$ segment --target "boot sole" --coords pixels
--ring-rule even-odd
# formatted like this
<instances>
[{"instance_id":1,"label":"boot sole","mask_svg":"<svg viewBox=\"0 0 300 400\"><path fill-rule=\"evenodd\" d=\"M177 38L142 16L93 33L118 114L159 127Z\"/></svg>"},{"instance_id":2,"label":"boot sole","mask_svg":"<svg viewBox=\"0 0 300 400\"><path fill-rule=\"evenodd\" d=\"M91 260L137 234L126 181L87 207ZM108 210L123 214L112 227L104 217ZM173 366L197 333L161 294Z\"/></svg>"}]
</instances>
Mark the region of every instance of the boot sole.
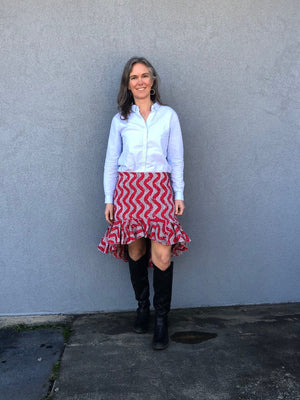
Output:
<instances>
[{"instance_id":1,"label":"boot sole","mask_svg":"<svg viewBox=\"0 0 300 400\"><path fill-rule=\"evenodd\" d=\"M169 345L169 341L166 345L162 346L158 346L153 343L152 342L152 346L153 350L162 350L166 349Z\"/></svg>"},{"instance_id":2,"label":"boot sole","mask_svg":"<svg viewBox=\"0 0 300 400\"><path fill-rule=\"evenodd\" d=\"M138 334L144 334L148 332L148 330L137 330L134 328L133 327L133 331Z\"/></svg>"}]
</instances>

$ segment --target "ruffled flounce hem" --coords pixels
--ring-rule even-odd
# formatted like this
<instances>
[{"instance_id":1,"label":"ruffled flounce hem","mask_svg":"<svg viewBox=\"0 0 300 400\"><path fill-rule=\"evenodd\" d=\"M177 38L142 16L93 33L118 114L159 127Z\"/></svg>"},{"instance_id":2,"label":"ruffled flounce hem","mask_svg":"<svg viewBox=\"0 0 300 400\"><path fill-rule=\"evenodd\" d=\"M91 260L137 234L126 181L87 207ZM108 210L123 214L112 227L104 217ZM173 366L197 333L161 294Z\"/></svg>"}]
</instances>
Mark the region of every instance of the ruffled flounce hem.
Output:
<instances>
[{"instance_id":1,"label":"ruffled flounce hem","mask_svg":"<svg viewBox=\"0 0 300 400\"><path fill-rule=\"evenodd\" d=\"M180 254L188 249L186 245L191 240L183 230L177 220L168 221L154 220L149 221L146 223L140 220L126 220L124 221L116 221L111 225L109 226L98 247L100 251L106 254L112 253L115 257L124 261L128 261L127 249L127 245L140 238L148 238L164 245L172 245L171 256L179 256Z\"/></svg>"}]
</instances>

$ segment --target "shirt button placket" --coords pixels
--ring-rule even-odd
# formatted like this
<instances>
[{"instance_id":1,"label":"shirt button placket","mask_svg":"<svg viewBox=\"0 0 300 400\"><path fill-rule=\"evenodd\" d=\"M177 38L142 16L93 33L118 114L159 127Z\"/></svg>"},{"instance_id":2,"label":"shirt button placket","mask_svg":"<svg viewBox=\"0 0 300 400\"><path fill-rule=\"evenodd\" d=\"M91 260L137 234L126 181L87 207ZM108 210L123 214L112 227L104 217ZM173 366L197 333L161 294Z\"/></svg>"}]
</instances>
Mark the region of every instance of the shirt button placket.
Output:
<instances>
[{"instance_id":1,"label":"shirt button placket","mask_svg":"<svg viewBox=\"0 0 300 400\"><path fill-rule=\"evenodd\" d=\"M143 159L142 161L143 165L143 169L145 173L146 171L147 153L147 149L148 133L147 123L145 123L144 135L143 142Z\"/></svg>"}]
</instances>

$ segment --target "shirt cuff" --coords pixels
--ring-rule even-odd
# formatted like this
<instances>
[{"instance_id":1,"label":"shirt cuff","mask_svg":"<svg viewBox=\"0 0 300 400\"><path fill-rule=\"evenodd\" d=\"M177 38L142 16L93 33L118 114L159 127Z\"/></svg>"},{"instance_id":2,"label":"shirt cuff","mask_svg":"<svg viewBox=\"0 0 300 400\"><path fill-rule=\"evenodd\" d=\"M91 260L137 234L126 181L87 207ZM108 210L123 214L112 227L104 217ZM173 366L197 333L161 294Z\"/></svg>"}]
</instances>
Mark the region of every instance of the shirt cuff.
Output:
<instances>
[{"instance_id":1,"label":"shirt cuff","mask_svg":"<svg viewBox=\"0 0 300 400\"><path fill-rule=\"evenodd\" d=\"M184 201L184 198L183 191L176 191L174 195L175 200L180 200Z\"/></svg>"},{"instance_id":2,"label":"shirt cuff","mask_svg":"<svg viewBox=\"0 0 300 400\"><path fill-rule=\"evenodd\" d=\"M109 203L113 204L113 196L107 195L105 197L105 204Z\"/></svg>"}]
</instances>

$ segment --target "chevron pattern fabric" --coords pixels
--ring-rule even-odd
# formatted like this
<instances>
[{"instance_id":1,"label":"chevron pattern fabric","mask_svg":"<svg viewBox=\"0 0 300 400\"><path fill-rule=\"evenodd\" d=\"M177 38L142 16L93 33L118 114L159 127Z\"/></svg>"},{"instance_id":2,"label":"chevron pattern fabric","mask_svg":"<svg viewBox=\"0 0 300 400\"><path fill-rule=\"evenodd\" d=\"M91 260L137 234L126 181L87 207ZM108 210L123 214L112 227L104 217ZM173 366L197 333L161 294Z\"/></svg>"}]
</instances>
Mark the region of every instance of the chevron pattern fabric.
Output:
<instances>
[{"instance_id":1,"label":"chevron pattern fabric","mask_svg":"<svg viewBox=\"0 0 300 400\"><path fill-rule=\"evenodd\" d=\"M114 195L114 221L113 225L108 226L107 230L100 243L98 249L105 254L110 253L116 257L127 261L127 244L143 237L156 241L165 245L172 245L172 256L177 256L187 249L186 245L190 240L186 233L182 229L175 215L174 199L170 181L169 174L165 172L121 172L119 173Z\"/></svg>"}]
</instances>

